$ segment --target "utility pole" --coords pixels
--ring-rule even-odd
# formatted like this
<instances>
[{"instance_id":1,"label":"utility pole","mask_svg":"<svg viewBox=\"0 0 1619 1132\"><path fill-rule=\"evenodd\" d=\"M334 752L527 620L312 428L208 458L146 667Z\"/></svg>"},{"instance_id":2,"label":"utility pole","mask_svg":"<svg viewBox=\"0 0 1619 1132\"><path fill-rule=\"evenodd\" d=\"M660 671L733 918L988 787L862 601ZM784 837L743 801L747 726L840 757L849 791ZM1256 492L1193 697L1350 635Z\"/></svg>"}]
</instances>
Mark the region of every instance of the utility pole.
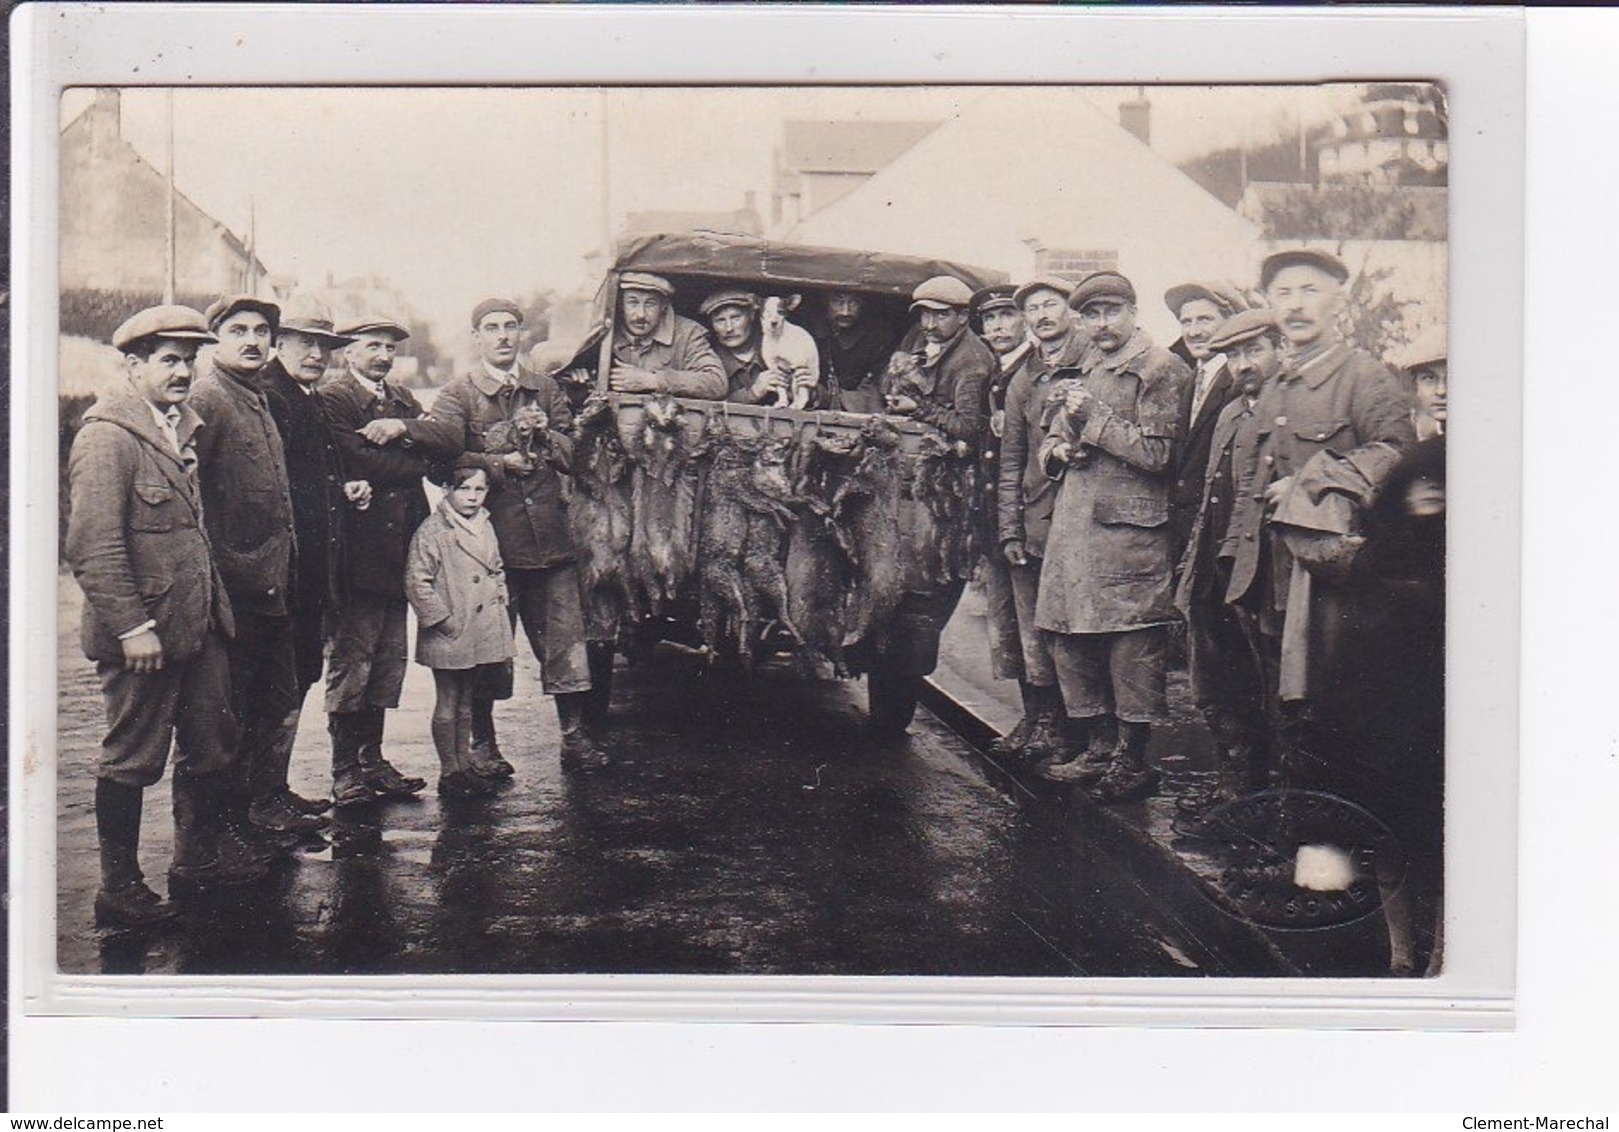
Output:
<instances>
[{"instance_id":1,"label":"utility pole","mask_svg":"<svg viewBox=\"0 0 1619 1132\"><path fill-rule=\"evenodd\" d=\"M610 129L610 91L604 87L599 89L601 127L600 150L600 169L602 204L601 219L602 245L605 265L610 266L613 260L612 234Z\"/></svg>"},{"instance_id":2,"label":"utility pole","mask_svg":"<svg viewBox=\"0 0 1619 1132\"><path fill-rule=\"evenodd\" d=\"M177 251L176 244L176 190L174 180L175 146L174 129L174 92L172 88L166 92L167 141L165 159L166 200L165 239L165 266L163 300L164 304L174 304L176 300Z\"/></svg>"},{"instance_id":3,"label":"utility pole","mask_svg":"<svg viewBox=\"0 0 1619 1132\"><path fill-rule=\"evenodd\" d=\"M253 295L257 295L256 236L256 223L255 196L249 195L249 218L247 238L246 292Z\"/></svg>"}]
</instances>

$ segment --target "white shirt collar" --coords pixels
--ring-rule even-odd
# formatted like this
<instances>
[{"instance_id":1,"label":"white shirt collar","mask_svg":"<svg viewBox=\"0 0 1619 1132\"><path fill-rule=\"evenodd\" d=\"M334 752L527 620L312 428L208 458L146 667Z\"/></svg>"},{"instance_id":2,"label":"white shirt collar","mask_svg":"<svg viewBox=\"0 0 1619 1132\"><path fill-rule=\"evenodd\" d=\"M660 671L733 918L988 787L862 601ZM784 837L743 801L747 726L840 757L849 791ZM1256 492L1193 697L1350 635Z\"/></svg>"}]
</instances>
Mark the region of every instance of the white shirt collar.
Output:
<instances>
[{"instance_id":1,"label":"white shirt collar","mask_svg":"<svg viewBox=\"0 0 1619 1132\"><path fill-rule=\"evenodd\" d=\"M485 360L482 364L487 374L494 380L503 384L515 385L517 380L515 368L511 370L503 370L496 367Z\"/></svg>"}]
</instances>

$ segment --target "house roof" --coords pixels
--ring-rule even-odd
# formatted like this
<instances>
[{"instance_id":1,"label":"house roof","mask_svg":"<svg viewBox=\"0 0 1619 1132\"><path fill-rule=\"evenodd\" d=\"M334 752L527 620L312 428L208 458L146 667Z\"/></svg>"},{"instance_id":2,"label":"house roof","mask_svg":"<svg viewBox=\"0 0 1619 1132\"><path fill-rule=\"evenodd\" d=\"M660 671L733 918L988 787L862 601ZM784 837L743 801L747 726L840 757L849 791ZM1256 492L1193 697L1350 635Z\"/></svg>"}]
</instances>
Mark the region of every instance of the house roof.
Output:
<instances>
[{"instance_id":1,"label":"house roof","mask_svg":"<svg viewBox=\"0 0 1619 1132\"><path fill-rule=\"evenodd\" d=\"M790 120L784 122L781 164L787 173L875 173L910 148L939 125L937 121L814 121Z\"/></svg>"}]
</instances>

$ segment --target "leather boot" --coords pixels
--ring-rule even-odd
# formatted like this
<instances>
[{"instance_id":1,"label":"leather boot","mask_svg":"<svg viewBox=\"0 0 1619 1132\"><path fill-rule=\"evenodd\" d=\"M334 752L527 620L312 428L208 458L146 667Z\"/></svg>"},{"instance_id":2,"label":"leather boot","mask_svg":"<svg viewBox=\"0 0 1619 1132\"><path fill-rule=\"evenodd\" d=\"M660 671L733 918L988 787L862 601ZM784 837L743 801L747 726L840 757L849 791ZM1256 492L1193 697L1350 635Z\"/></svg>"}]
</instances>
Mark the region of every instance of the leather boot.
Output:
<instances>
[{"instance_id":1,"label":"leather boot","mask_svg":"<svg viewBox=\"0 0 1619 1132\"><path fill-rule=\"evenodd\" d=\"M95 806L100 855L101 883L94 902L95 923L103 927L145 928L159 925L174 919L178 912L146 885L138 863L138 846L143 790L101 778L96 783Z\"/></svg>"},{"instance_id":2,"label":"leather boot","mask_svg":"<svg viewBox=\"0 0 1619 1132\"><path fill-rule=\"evenodd\" d=\"M1065 748L1064 730L1067 724L1058 688L1031 686L1031 698L1034 714L1034 723L1018 757L1026 763L1035 764L1058 761Z\"/></svg>"},{"instance_id":3,"label":"leather boot","mask_svg":"<svg viewBox=\"0 0 1619 1132\"><path fill-rule=\"evenodd\" d=\"M1160 778L1159 771L1146 765L1146 749L1150 738L1151 724L1121 721L1119 725L1120 737L1112 766L1087 791L1094 801L1105 804L1120 804L1145 799L1156 791Z\"/></svg>"},{"instance_id":4,"label":"leather boot","mask_svg":"<svg viewBox=\"0 0 1619 1132\"><path fill-rule=\"evenodd\" d=\"M1022 752L1035 725L1039 712L1034 687L1021 679L1019 687L1023 713L1017 724L1006 734L991 742L988 749L990 754L1002 757L1013 757Z\"/></svg>"},{"instance_id":5,"label":"leather boot","mask_svg":"<svg viewBox=\"0 0 1619 1132\"><path fill-rule=\"evenodd\" d=\"M561 733L561 760L564 770L597 769L611 765L611 758L591 740L585 729L584 722L585 701L590 693L559 693L555 698Z\"/></svg>"},{"instance_id":6,"label":"leather boot","mask_svg":"<svg viewBox=\"0 0 1619 1132\"><path fill-rule=\"evenodd\" d=\"M503 755L498 744L493 717L494 701L490 699L475 698L472 703L472 727L469 771L479 777L493 781L509 779L515 775L515 768Z\"/></svg>"},{"instance_id":7,"label":"leather boot","mask_svg":"<svg viewBox=\"0 0 1619 1132\"><path fill-rule=\"evenodd\" d=\"M421 792L427 785L425 778L404 775L383 757L382 748L386 717L386 708L370 707L358 713L361 738L359 757L365 781L380 795L399 798L409 798Z\"/></svg>"},{"instance_id":8,"label":"leather boot","mask_svg":"<svg viewBox=\"0 0 1619 1132\"><path fill-rule=\"evenodd\" d=\"M1092 733L1093 719L1064 719L1058 727L1059 743L1050 760L1037 766L1036 773L1046 780L1065 785L1085 780L1084 763Z\"/></svg>"},{"instance_id":9,"label":"leather boot","mask_svg":"<svg viewBox=\"0 0 1619 1132\"><path fill-rule=\"evenodd\" d=\"M452 799L470 799L484 797L496 792L493 783L474 772L470 751L460 750L461 736L457 720L432 718L430 727L441 768L437 791L441 797Z\"/></svg>"},{"instance_id":10,"label":"leather boot","mask_svg":"<svg viewBox=\"0 0 1619 1132\"><path fill-rule=\"evenodd\" d=\"M363 741L361 713L333 713L328 716L328 728L332 743L333 799L336 806L340 808L362 805L375 801L379 795L366 780L360 761L360 746Z\"/></svg>"},{"instance_id":11,"label":"leather boot","mask_svg":"<svg viewBox=\"0 0 1619 1132\"><path fill-rule=\"evenodd\" d=\"M586 647L592 686L590 691L582 694L585 698L583 711L585 727L598 736L604 733L607 727L617 645L611 641L588 641Z\"/></svg>"},{"instance_id":12,"label":"leather boot","mask_svg":"<svg viewBox=\"0 0 1619 1132\"><path fill-rule=\"evenodd\" d=\"M198 776L178 771L173 775L174 857L169 873L170 893L175 894L185 890L204 890L249 884L263 878L267 867L243 855L220 836L224 820L218 774Z\"/></svg>"}]
</instances>

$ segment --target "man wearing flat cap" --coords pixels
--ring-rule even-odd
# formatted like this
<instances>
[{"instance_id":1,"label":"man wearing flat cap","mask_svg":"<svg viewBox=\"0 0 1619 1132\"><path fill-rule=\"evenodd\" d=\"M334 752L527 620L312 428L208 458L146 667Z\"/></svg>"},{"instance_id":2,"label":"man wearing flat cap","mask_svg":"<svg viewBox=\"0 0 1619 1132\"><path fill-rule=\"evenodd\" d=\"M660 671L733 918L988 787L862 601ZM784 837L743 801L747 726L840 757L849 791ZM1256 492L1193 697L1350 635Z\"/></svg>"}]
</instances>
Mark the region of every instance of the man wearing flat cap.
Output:
<instances>
[{"instance_id":1,"label":"man wearing flat cap","mask_svg":"<svg viewBox=\"0 0 1619 1132\"><path fill-rule=\"evenodd\" d=\"M146 885L138 857L144 788L160 780L173 745L174 855L168 878L171 896L188 885L203 888L247 883L263 876L265 869L222 834L237 742L225 641L233 631L230 604L203 530L195 447L203 422L188 403L198 345L215 340L202 313L173 305L143 309L112 335L128 384L101 397L86 413L69 457L70 513L64 554L85 597L81 625L84 654L95 663L109 720L96 770L95 810L101 878L95 901L96 922L109 927L153 927L173 918L174 910Z\"/></svg>"},{"instance_id":2,"label":"man wearing flat cap","mask_svg":"<svg viewBox=\"0 0 1619 1132\"><path fill-rule=\"evenodd\" d=\"M727 288L708 295L699 305L699 315L709 324L716 354L726 374L728 389L726 400L742 404L774 403L777 394L788 390L787 375L766 364L761 347L762 339L759 322L760 301L757 295L741 289Z\"/></svg>"},{"instance_id":3,"label":"man wearing flat cap","mask_svg":"<svg viewBox=\"0 0 1619 1132\"><path fill-rule=\"evenodd\" d=\"M519 360L518 343L525 312L512 299L492 298L478 303L471 315L471 337L477 357L470 367L440 390L427 417L408 423L409 434L426 446L458 454L458 465L483 468L490 486L485 505L499 545L513 623L520 621L540 668L543 691L554 698L561 729L564 769L600 767L610 760L586 733L584 706L592 686L579 581L563 492L573 459L572 417L566 396L552 376L532 371ZM493 716L494 701L511 695L510 686L473 689L472 772L490 783L515 773L499 747Z\"/></svg>"},{"instance_id":4,"label":"man wearing flat cap","mask_svg":"<svg viewBox=\"0 0 1619 1132\"><path fill-rule=\"evenodd\" d=\"M420 445L408 435L408 423L423 416L421 405L409 390L388 380L400 343L410 335L396 320L367 316L338 328L338 333L352 340L344 352L346 370L318 387L321 406L339 449L345 480L363 480L372 485L370 505L344 511L339 607L329 648L325 700L333 757L333 800L339 807L359 805L382 798L409 798L425 788L425 778L404 775L384 757L382 749L387 710L398 706L408 661L407 618L404 577L409 541L430 511L423 481L438 453Z\"/></svg>"},{"instance_id":5,"label":"man wearing flat cap","mask_svg":"<svg viewBox=\"0 0 1619 1132\"><path fill-rule=\"evenodd\" d=\"M1342 337L1338 325L1343 309L1349 270L1336 257L1314 249L1291 249L1272 254L1262 265L1260 285L1274 311L1292 353L1276 379L1263 389L1254 410L1260 423L1259 462L1252 490L1240 497L1234 520L1248 533L1268 519L1290 489L1298 473L1318 454L1329 451L1352 462L1371 446L1385 443L1401 450L1415 441L1410 397L1386 366ZM1250 545L1236 562L1236 581L1245 584L1260 567L1270 570L1269 615L1278 626L1288 610L1292 557L1282 539L1273 539L1271 561L1261 566ZM1294 680L1283 679L1283 700L1308 698L1309 673L1299 666ZM1320 607L1308 615L1314 621L1332 617L1332 587L1319 587Z\"/></svg>"},{"instance_id":6,"label":"man wearing flat cap","mask_svg":"<svg viewBox=\"0 0 1619 1132\"><path fill-rule=\"evenodd\" d=\"M1184 391L1179 422L1180 439L1171 498L1171 519L1176 538L1175 555L1178 562L1190 530L1207 467L1210 436L1218 415L1237 392L1223 355L1210 347L1211 335L1231 316L1248 305L1234 286L1213 282L1187 282L1167 289L1164 302L1180 325L1182 334L1169 349L1188 365L1193 374Z\"/></svg>"},{"instance_id":7,"label":"man wearing flat cap","mask_svg":"<svg viewBox=\"0 0 1619 1132\"><path fill-rule=\"evenodd\" d=\"M722 401L727 395L727 378L702 326L673 312L674 287L668 280L651 273L625 272L619 276L618 311L611 350L612 363L607 384L613 391L649 394L664 393L679 397Z\"/></svg>"},{"instance_id":8,"label":"man wearing flat cap","mask_svg":"<svg viewBox=\"0 0 1619 1132\"><path fill-rule=\"evenodd\" d=\"M305 798L291 791L287 776L304 699L323 674L328 618L340 603L338 583L343 515L350 506L369 505L370 485L364 481L344 481L340 454L315 389L324 376L333 351L349 344L350 339L335 333L330 313L311 295L291 297L282 308L274 356L264 369L261 382L283 444L290 483L296 544L291 601L298 698L285 717L270 756L256 769L255 810L259 820L279 829L319 829L330 800Z\"/></svg>"},{"instance_id":9,"label":"man wearing flat cap","mask_svg":"<svg viewBox=\"0 0 1619 1132\"><path fill-rule=\"evenodd\" d=\"M1409 346L1402 350L1398 359L1399 370L1413 399L1412 422L1419 442L1443 436L1448 416L1448 350L1444 327L1432 326L1423 330Z\"/></svg>"},{"instance_id":10,"label":"man wearing flat cap","mask_svg":"<svg viewBox=\"0 0 1619 1132\"><path fill-rule=\"evenodd\" d=\"M241 777L230 813L238 834L267 859L296 843L295 836L322 822L308 815L292 815L274 802L280 791L276 766L284 722L300 700L292 610L292 589L296 541L290 482L281 435L270 409L265 376L281 314L277 304L248 295L225 295L204 312L217 339L211 371L199 378L191 403L208 426L198 434L197 454L205 527L232 606L236 631L228 646L234 707L240 729L238 760Z\"/></svg>"},{"instance_id":11,"label":"man wearing flat cap","mask_svg":"<svg viewBox=\"0 0 1619 1132\"><path fill-rule=\"evenodd\" d=\"M1234 566L1247 532L1265 539L1264 530L1250 531L1232 521L1237 499L1248 490L1256 468L1260 424L1254 408L1262 390L1277 377L1282 365L1282 340L1275 313L1267 309L1242 310L1222 323L1209 338L1209 347L1225 356L1237 393L1220 413L1211 432L1207 467L1176 589L1176 604L1187 619L1189 674L1193 696L1214 740L1219 771L1212 789L1178 800L1177 830L1194 835L1204 831L1199 823L1216 807L1266 787L1270 763L1271 694L1279 658L1276 638L1260 633L1252 583L1240 588L1233 585Z\"/></svg>"},{"instance_id":12,"label":"man wearing flat cap","mask_svg":"<svg viewBox=\"0 0 1619 1132\"><path fill-rule=\"evenodd\" d=\"M992 475L996 490L996 529L988 559L992 573L1004 572L1011 595L1017 644L1021 661L1020 687L1024 708L1023 720L999 743L1001 752L1036 762L1059 753L1062 709L1054 662L1046 635L1035 626L1035 611L1041 570L1058 484L1046 474L1035 457L1045 437L1053 388L1065 376L1074 376L1087 339L1077 329L1068 301L1073 284L1057 276L1038 277L1016 288L1012 296L1034 341L1011 377L1006 392L1004 424L998 463Z\"/></svg>"},{"instance_id":13,"label":"man wearing flat cap","mask_svg":"<svg viewBox=\"0 0 1619 1132\"><path fill-rule=\"evenodd\" d=\"M994 353L969 329L968 310L974 294L967 284L954 276L937 276L924 281L913 291L911 309L918 323L904 340L883 382L887 411L931 425L951 438L976 445L988 426L984 388L997 368Z\"/></svg>"},{"instance_id":14,"label":"man wearing flat cap","mask_svg":"<svg viewBox=\"0 0 1619 1132\"><path fill-rule=\"evenodd\" d=\"M1182 390L1190 375L1182 362L1153 342L1136 323L1136 294L1130 280L1115 272L1097 272L1078 283L1069 299L1091 337L1080 362L1078 379L1069 383L1038 456L1048 475L1061 477L1040 582L1035 623L1049 633L1068 723L1062 760L1043 771L1054 781L1084 784L1094 799L1106 803L1139 800L1156 790L1159 774L1145 762L1152 725L1166 720L1165 671L1167 628L1179 618L1173 604L1169 491ZM1118 739L1110 751L1106 742L1116 723Z\"/></svg>"}]
</instances>

